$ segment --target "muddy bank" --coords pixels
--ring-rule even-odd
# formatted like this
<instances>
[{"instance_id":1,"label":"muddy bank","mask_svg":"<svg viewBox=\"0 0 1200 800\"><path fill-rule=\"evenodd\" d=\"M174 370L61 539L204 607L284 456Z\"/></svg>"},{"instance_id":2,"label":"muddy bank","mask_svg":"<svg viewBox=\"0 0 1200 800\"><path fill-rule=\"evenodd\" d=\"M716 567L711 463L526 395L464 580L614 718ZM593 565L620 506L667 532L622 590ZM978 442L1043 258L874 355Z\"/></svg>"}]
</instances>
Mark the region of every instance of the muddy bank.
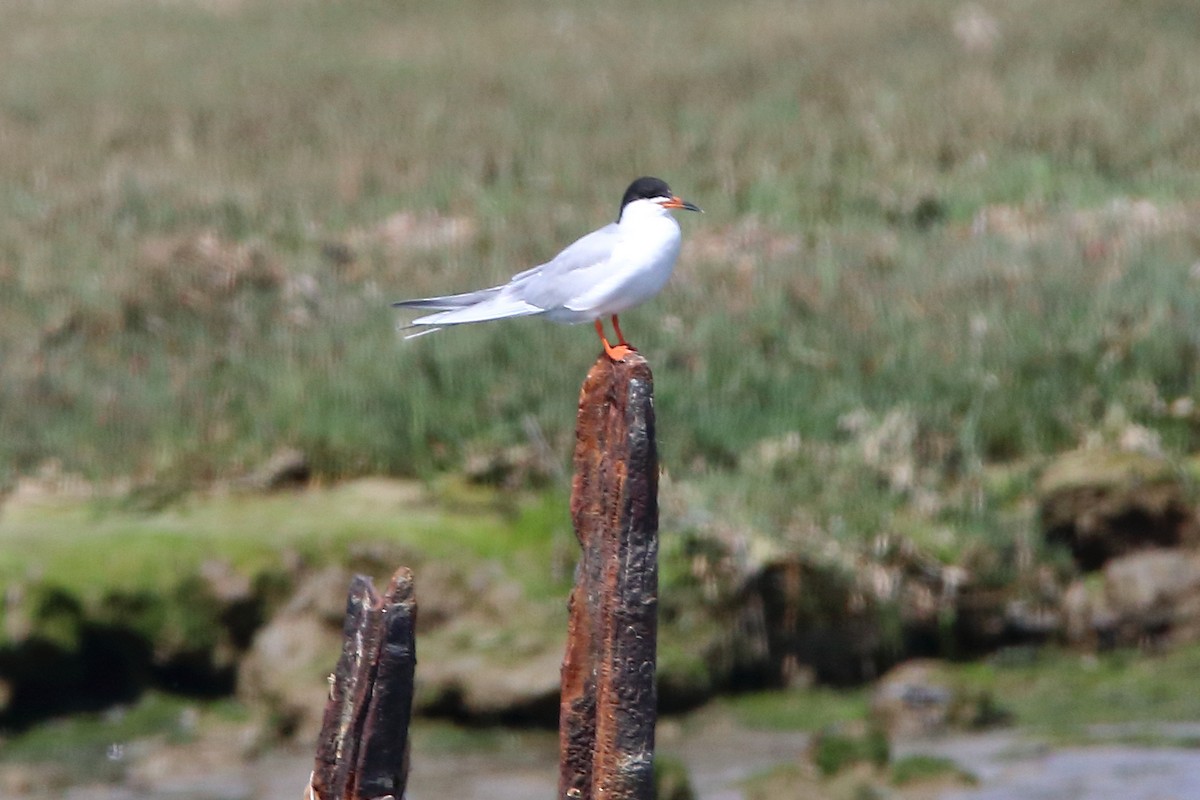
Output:
<instances>
[{"instance_id":1,"label":"muddy bank","mask_svg":"<svg viewBox=\"0 0 1200 800\"><path fill-rule=\"evenodd\" d=\"M578 551L561 504L553 497L515 499L503 493L468 486L437 490L410 482L364 479L290 494L196 497L183 507L146 514L97 513L95 502L19 491L5 502L0 540L29 551L29 565L13 575L0 602L0 726L21 727L55 715L133 702L148 688L198 697L236 694L285 735L306 735L316 730L327 673L337 658L346 587L355 571L383 579L402 563L414 570L420 615L417 712L476 724L556 725L559 669L564 645L566 591ZM681 485L663 486L658 688L664 712L688 711L728 691L811 684L855 685L874 680L900 661L925 657L975 658L1008 647L1063 642L1087 652L1123 646L1168 646L1200 639L1200 522L1185 479L1163 457L1082 449L1059 457L1043 469L1035 494L1041 532L1009 543L977 541L954 552L936 553L913 536L884 531L856 543L816 534L800 540L688 517ZM85 538L95 564L61 559ZM774 458L813 458L800 446Z\"/></svg>"}]
</instances>

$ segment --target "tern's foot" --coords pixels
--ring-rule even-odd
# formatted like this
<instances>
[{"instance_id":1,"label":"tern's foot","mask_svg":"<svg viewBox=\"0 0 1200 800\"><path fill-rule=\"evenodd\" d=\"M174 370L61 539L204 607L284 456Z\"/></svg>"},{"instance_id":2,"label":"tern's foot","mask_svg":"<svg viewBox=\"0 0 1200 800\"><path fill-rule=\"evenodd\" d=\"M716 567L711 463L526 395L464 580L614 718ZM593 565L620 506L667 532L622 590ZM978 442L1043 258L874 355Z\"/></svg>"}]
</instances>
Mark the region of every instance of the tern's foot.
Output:
<instances>
[{"instance_id":1,"label":"tern's foot","mask_svg":"<svg viewBox=\"0 0 1200 800\"><path fill-rule=\"evenodd\" d=\"M637 351L631 345L623 344L619 344L615 346L605 346L605 354L614 362L623 362L628 355Z\"/></svg>"}]
</instances>

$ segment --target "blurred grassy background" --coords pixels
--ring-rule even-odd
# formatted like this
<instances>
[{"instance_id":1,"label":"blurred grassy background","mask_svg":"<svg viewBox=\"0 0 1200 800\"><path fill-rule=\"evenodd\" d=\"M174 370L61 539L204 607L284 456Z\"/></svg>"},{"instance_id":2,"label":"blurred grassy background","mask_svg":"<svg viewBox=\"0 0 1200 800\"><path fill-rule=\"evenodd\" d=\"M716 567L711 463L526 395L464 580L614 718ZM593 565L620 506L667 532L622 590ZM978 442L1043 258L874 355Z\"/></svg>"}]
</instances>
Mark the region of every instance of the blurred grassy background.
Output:
<instances>
[{"instance_id":1,"label":"blurred grassy background","mask_svg":"<svg viewBox=\"0 0 1200 800\"><path fill-rule=\"evenodd\" d=\"M540 470L535 496L465 485L471 461L568 459L578 387L599 348L592 331L525 319L401 341L388 301L495 284L615 216L619 195L634 176L657 174L708 213L682 216L685 246L675 277L659 299L627 315L624 328L654 365L662 466L664 598L695 588L691 527L759 533L852 570L911 541L986 586L1014 581L1019 564L1056 563L1040 546L1033 483L1047 456L1095 441L1160 454L1196 478L1200 463L1200 6L1191 0L800 2L581 3L375 0L16 0L0 14L0 493L26 474L77 475L134 499L135 514L87 492L4 504L0 578L14 597L67 587L104 614L106 598L149 598L127 624L209 639L213 626L194 610L191 576L214 556L268 580L289 562L416 565L432 599L485 578L522 587L525 627L558 631L574 554L561 471L517 463L503 489ZM1156 659L1047 653L1031 663L968 663L959 672L968 686L995 693L1023 724L1057 733L1098 721L1194 719L1189 686L1200 653L1192 647ZM9 745L11 757L96 739L83 769L105 776L109 743L180 721L178 699L151 695L136 714L66 724ZM864 716L867 693L816 690L721 701L748 727L811 727ZM326 486L303 494L223 494L170 503L194 488L237 480L286 446L302 449ZM704 638L696 620L666 619L662 664L692 656L671 642ZM69 651L85 617L81 610L44 626ZM492 659L508 640L480 636L462 645ZM334 480L379 475L418 481Z\"/></svg>"},{"instance_id":2,"label":"blurred grassy background","mask_svg":"<svg viewBox=\"0 0 1200 800\"><path fill-rule=\"evenodd\" d=\"M283 444L304 449L321 475L424 475L460 468L467 454L525 442L536 427L566 460L578 386L598 347L591 331L525 320L400 342L387 301L496 283L614 216L621 191L637 174L657 174L709 213L683 220L686 246L674 279L659 300L630 314L624 327L654 365L664 466L774 525L797 525L796 504L811 501L818 525L873 530L900 504L977 522L989 465L1017 462L1135 427L1168 453L1185 454L1197 445L1200 331L1200 6L1186 0L958 3L945 0L609 4L267 0L49 2L7 5L0 38L0 471L5 482L50 462L87 476L191 487L246 471Z\"/></svg>"}]
</instances>

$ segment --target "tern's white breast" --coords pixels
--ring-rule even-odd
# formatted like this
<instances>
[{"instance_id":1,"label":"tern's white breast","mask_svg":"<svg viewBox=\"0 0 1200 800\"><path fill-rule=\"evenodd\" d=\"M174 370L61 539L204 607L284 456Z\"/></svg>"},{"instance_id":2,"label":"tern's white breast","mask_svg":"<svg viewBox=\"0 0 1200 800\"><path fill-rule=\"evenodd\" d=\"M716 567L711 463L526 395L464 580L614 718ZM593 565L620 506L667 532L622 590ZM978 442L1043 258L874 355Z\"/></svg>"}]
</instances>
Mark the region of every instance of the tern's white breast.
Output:
<instances>
[{"instance_id":1,"label":"tern's white breast","mask_svg":"<svg viewBox=\"0 0 1200 800\"><path fill-rule=\"evenodd\" d=\"M584 289L564 305L572 313L572 321L584 321L619 313L644 302L661 291L671 274L680 250L681 238L679 225L667 211L655 205L648 213L626 214L621 221L619 238L606 264L594 283Z\"/></svg>"}]
</instances>

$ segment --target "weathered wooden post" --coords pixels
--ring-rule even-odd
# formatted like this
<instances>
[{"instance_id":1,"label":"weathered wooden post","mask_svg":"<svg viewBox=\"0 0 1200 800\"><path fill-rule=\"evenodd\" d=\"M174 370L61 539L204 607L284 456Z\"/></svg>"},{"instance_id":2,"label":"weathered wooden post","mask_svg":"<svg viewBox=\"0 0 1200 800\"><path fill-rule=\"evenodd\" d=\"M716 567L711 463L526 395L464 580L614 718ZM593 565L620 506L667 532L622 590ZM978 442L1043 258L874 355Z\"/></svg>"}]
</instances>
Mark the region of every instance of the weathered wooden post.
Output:
<instances>
[{"instance_id":1,"label":"weathered wooden post","mask_svg":"<svg viewBox=\"0 0 1200 800\"><path fill-rule=\"evenodd\" d=\"M602 355L588 373L581 392L578 410L571 513L582 553L569 603L568 644L562 667L559 797L565 800L650 800L653 796L653 759L656 716L657 558L658 552L657 459L651 370L642 356L632 353L621 363ZM408 773L408 740L415 662L415 601L411 571L399 568L381 599L367 578L357 575L351 586L343 632L343 650L332 679L312 777L306 793L307 800L374 800L403 797Z\"/></svg>"},{"instance_id":2,"label":"weathered wooden post","mask_svg":"<svg viewBox=\"0 0 1200 800\"><path fill-rule=\"evenodd\" d=\"M416 604L411 570L402 567L395 572L382 598L378 597L369 578L356 575L351 585L343 628L343 650L333 675L317 748L314 771L305 797L311 800L373 800L390 797L398 800L403 797L408 776L409 730L414 685Z\"/></svg>"},{"instance_id":3,"label":"weathered wooden post","mask_svg":"<svg viewBox=\"0 0 1200 800\"><path fill-rule=\"evenodd\" d=\"M569 603L568 643L562 669L559 796L561 800L650 800L653 795L653 759L656 712L657 560L658 545L657 470L652 375L646 360L634 352L620 363L601 356L586 376L579 401L571 510L582 553Z\"/></svg>"}]
</instances>

